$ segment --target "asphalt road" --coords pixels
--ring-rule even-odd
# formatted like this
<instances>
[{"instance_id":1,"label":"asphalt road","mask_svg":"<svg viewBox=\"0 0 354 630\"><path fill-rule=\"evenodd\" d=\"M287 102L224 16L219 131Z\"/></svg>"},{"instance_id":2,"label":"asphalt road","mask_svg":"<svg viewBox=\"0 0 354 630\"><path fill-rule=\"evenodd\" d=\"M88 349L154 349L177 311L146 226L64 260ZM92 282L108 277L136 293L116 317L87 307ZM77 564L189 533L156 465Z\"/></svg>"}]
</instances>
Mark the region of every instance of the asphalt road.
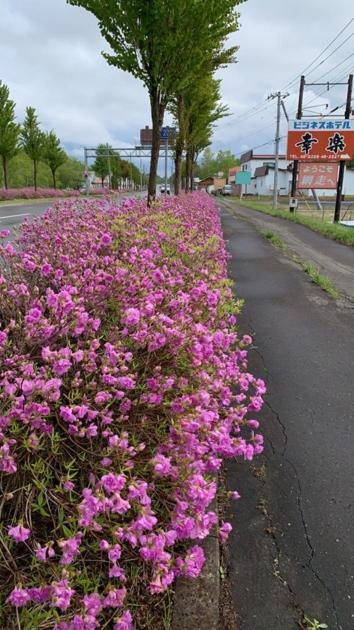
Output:
<instances>
[{"instance_id":1,"label":"asphalt road","mask_svg":"<svg viewBox=\"0 0 354 630\"><path fill-rule=\"evenodd\" d=\"M18 204L4 205L0 204L0 230L5 229L10 229L11 231L10 240L14 235L14 228L20 225L26 217L30 220L35 217L40 215L55 202L45 202Z\"/></svg>"},{"instance_id":2,"label":"asphalt road","mask_svg":"<svg viewBox=\"0 0 354 630\"><path fill-rule=\"evenodd\" d=\"M297 254L303 261L313 263L324 275L328 276L339 291L348 296L354 301L354 248L324 237L302 225L277 217L273 217L264 213L248 208L230 200L223 200L223 204L227 205L236 216L246 219L251 222L261 231L270 231L279 236L285 245L289 248L289 252Z\"/></svg>"},{"instance_id":3,"label":"asphalt road","mask_svg":"<svg viewBox=\"0 0 354 630\"><path fill-rule=\"evenodd\" d=\"M231 520L234 528L229 545L229 564L233 600L238 616L239 630L295 630L304 616L327 624L330 630L354 630L354 305L339 306L318 287L296 266L264 239L252 224L229 214L226 209L221 209L222 224L230 255L229 274L236 284L236 294L246 300L240 323L241 331L254 333L254 348L250 356L250 370L267 381L268 392L262 418L262 426L266 446L264 454L252 463L234 462L228 466L228 486L240 492L242 499L232 506Z\"/></svg>"}]
</instances>

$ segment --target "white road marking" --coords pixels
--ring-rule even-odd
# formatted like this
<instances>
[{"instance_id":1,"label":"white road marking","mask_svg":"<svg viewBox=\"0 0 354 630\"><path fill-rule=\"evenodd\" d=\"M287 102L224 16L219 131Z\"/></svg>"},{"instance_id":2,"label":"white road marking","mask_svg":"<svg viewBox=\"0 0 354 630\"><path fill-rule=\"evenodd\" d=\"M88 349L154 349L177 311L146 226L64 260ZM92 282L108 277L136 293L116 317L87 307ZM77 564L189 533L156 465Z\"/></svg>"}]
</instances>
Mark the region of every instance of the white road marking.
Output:
<instances>
[{"instance_id":1,"label":"white road marking","mask_svg":"<svg viewBox=\"0 0 354 630\"><path fill-rule=\"evenodd\" d=\"M0 220L13 218L17 217L30 216L30 213L21 213L23 214L18 214L14 215L14 214L6 216L2 216L1 215Z\"/></svg>"}]
</instances>

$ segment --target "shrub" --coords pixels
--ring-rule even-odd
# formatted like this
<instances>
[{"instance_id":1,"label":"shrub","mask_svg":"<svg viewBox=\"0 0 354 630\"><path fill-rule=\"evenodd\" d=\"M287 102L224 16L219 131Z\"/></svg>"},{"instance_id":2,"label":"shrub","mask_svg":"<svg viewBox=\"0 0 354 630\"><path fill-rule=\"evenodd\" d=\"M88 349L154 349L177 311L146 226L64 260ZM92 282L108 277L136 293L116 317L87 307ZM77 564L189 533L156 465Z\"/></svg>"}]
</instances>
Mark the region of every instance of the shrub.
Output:
<instances>
[{"instance_id":1,"label":"shrub","mask_svg":"<svg viewBox=\"0 0 354 630\"><path fill-rule=\"evenodd\" d=\"M16 199L32 199L47 198L54 197L52 198L71 197L77 197L80 195L79 191L73 190L63 190L51 188L38 188L37 191L34 188L26 187L24 188L0 189L0 201L8 201Z\"/></svg>"},{"instance_id":2,"label":"shrub","mask_svg":"<svg viewBox=\"0 0 354 630\"><path fill-rule=\"evenodd\" d=\"M263 449L254 414L261 409L264 383L247 372L247 347L250 337L238 338L235 326L239 305L233 298L226 272L227 258L216 208L208 195L198 193L178 199L166 199L148 210L144 202L128 199L116 208L110 200L67 201L25 227L17 242L2 247L3 273L0 279L1 328L0 465L4 495L0 541L2 551L1 581L3 628L21 623L23 628L91 629L102 626L122 630L138 627L162 628L159 606L164 606L164 594L177 576L197 577L205 560L199 543L217 524L221 540L226 540L231 526L218 520L210 505L216 493L215 475L226 457L252 458Z\"/></svg>"}]
</instances>

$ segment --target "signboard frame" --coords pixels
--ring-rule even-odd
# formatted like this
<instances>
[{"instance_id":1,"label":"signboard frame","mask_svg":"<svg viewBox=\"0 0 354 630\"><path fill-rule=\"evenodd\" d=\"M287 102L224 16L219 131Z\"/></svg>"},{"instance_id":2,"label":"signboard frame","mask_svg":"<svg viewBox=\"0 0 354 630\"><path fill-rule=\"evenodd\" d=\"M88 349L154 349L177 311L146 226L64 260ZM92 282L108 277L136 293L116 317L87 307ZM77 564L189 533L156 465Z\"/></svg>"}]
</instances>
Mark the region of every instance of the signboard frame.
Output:
<instances>
[{"instance_id":1,"label":"signboard frame","mask_svg":"<svg viewBox=\"0 0 354 630\"><path fill-rule=\"evenodd\" d=\"M287 159L303 162L337 162L352 159L354 152L354 120L346 119L328 119L319 117L319 118L289 120L289 124L287 148Z\"/></svg>"},{"instance_id":2,"label":"signboard frame","mask_svg":"<svg viewBox=\"0 0 354 630\"><path fill-rule=\"evenodd\" d=\"M298 174L297 189L301 190L318 189L331 189L335 190L337 187L339 167L339 162L300 162Z\"/></svg>"}]
</instances>

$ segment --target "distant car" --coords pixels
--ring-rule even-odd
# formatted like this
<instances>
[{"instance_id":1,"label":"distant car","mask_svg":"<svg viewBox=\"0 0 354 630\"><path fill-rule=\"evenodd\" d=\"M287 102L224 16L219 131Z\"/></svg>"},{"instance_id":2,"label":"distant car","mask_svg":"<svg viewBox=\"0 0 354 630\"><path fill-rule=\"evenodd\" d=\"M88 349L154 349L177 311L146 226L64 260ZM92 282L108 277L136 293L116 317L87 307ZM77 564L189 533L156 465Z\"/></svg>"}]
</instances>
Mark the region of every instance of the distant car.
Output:
<instances>
[{"instance_id":1,"label":"distant car","mask_svg":"<svg viewBox=\"0 0 354 630\"><path fill-rule=\"evenodd\" d=\"M232 185L228 184L223 186L221 193L224 196L231 196L233 193L232 189Z\"/></svg>"},{"instance_id":2,"label":"distant car","mask_svg":"<svg viewBox=\"0 0 354 630\"><path fill-rule=\"evenodd\" d=\"M160 187L160 192L161 194L165 194L165 186L163 185L161 186ZM166 194L169 195L171 194L170 187L170 185L167 185L166 190Z\"/></svg>"}]
</instances>

